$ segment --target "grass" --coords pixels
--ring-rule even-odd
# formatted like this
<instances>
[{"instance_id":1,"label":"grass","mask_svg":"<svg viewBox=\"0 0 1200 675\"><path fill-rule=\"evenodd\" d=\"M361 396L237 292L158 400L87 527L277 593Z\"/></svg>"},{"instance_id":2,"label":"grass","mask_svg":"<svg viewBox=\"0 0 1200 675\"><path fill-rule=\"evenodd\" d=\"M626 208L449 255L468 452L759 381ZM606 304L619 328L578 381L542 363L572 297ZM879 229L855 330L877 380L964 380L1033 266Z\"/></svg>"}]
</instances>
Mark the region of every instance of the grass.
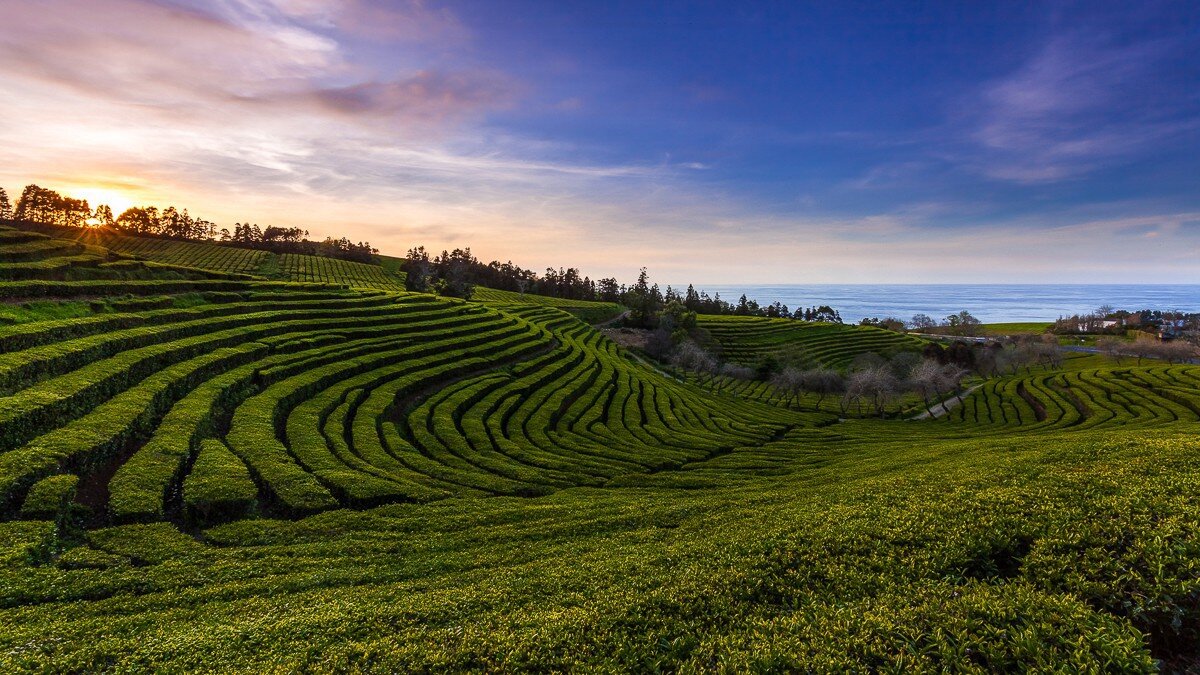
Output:
<instances>
[{"instance_id":1,"label":"grass","mask_svg":"<svg viewBox=\"0 0 1200 675\"><path fill-rule=\"evenodd\" d=\"M811 322L748 316L715 316L701 315L698 322L699 327L709 332L718 346L722 357L731 362L754 366L770 355L786 350L798 350L813 363L843 370L861 353L872 352L888 357L902 351L920 351L926 343L923 339L874 327Z\"/></svg>"},{"instance_id":2,"label":"grass","mask_svg":"<svg viewBox=\"0 0 1200 675\"><path fill-rule=\"evenodd\" d=\"M0 671L507 671L980 671L1037 670L1137 672L1187 668L1200 658L1200 368L1149 362L1140 367L1078 353L1054 371L1037 367L987 380L948 416L924 421L838 419L833 401L782 400L763 383L683 381L649 369L575 314L619 310L483 290L478 303L362 286L354 291L315 282L358 274L353 266L302 267L315 283L179 277L178 271L146 268L147 279L37 279L0 282L0 293L26 314L0 330ZM870 328L708 316L701 321L731 358L750 360L795 344L821 363L843 368L861 352L920 349L916 338Z\"/></svg>"},{"instance_id":3,"label":"grass","mask_svg":"<svg viewBox=\"0 0 1200 675\"><path fill-rule=\"evenodd\" d=\"M532 294L526 294L483 287L476 287L471 300L497 306L534 305L554 307L570 313L589 323L601 323L612 319L621 314L623 308L615 303L557 298Z\"/></svg>"},{"instance_id":4,"label":"grass","mask_svg":"<svg viewBox=\"0 0 1200 675\"><path fill-rule=\"evenodd\" d=\"M988 323L980 325L981 331L981 335L988 336L1005 336L1025 334L1041 334L1045 332L1053 325L1052 322L1010 322L1006 323Z\"/></svg>"}]
</instances>

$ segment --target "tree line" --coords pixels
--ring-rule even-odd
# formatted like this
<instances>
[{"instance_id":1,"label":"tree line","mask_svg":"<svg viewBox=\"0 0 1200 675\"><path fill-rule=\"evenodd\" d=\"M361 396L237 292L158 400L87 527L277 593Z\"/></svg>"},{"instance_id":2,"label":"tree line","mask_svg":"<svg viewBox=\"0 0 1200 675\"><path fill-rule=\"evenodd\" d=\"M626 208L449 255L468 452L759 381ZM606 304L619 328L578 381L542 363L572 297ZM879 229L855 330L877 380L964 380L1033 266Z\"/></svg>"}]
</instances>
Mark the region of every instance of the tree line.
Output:
<instances>
[{"instance_id":1,"label":"tree line","mask_svg":"<svg viewBox=\"0 0 1200 675\"><path fill-rule=\"evenodd\" d=\"M1152 333L1167 338L1176 338L1191 334L1200 333L1200 313L1191 313L1145 309L1139 311L1117 310L1111 305L1103 305L1091 312L1059 318L1051 327L1051 331L1057 334L1077 334L1122 335L1132 330L1141 333Z\"/></svg>"},{"instance_id":2,"label":"tree line","mask_svg":"<svg viewBox=\"0 0 1200 675\"><path fill-rule=\"evenodd\" d=\"M296 227L261 227L257 224L237 222L231 231L208 220L190 215L186 208L145 206L132 207L115 217L110 207L104 203L91 210L88 201L65 196L53 190L31 184L25 187L14 209L4 189L0 188L0 220L11 220L74 228L90 228L132 235L217 243L227 243L243 247L275 252L325 256L373 264L379 251L368 242L353 242L345 237L328 237L321 241L309 240L309 231Z\"/></svg>"},{"instance_id":3,"label":"tree line","mask_svg":"<svg viewBox=\"0 0 1200 675\"><path fill-rule=\"evenodd\" d=\"M402 268L407 274L406 289L421 292L432 292L469 299L476 285L513 292L565 299L617 303L630 308L628 325L649 328L656 327L658 315L672 303L678 303L688 311L700 314L740 315L842 323L841 315L827 304L792 310L780 302L762 305L742 294L737 303L726 302L718 293L712 296L690 284L682 292L669 285L663 290L659 284L650 282L648 271L642 267L636 282L626 285L611 277L594 280L574 268L547 268L542 275L508 261L484 263L473 255L470 248L446 250L435 256L423 246L415 246L408 251Z\"/></svg>"},{"instance_id":4,"label":"tree line","mask_svg":"<svg viewBox=\"0 0 1200 675\"><path fill-rule=\"evenodd\" d=\"M979 335L982 331L982 322L965 309L957 313L948 315L940 320L923 313L917 313L908 321L889 316L884 318L866 317L860 320L860 325L877 327L898 332L914 331L919 332L968 337Z\"/></svg>"}]
</instances>

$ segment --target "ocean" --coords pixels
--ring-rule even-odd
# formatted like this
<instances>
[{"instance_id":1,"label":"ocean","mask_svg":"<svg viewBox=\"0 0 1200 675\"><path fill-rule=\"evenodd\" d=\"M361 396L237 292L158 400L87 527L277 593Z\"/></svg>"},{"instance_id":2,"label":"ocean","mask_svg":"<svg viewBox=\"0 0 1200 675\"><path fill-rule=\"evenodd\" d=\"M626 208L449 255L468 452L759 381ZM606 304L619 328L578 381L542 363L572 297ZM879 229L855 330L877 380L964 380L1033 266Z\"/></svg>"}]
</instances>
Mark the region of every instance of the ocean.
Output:
<instances>
[{"instance_id":1,"label":"ocean","mask_svg":"<svg viewBox=\"0 0 1200 675\"><path fill-rule=\"evenodd\" d=\"M1200 284L1184 285L1044 285L1020 284L836 285L832 284L812 285L788 284L780 285L706 286L697 284L696 288L735 304L743 293L763 306L778 300L792 309L826 304L836 309L846 323L857 323L864 317L894 317L907 321L915 314L922 313L939 320L950 314L965 310L985 323L1051 321L1060 317L1090 312L1105 304L1132 311L1150 309L1190 312L1200 312Z\"/></svg>"}]
</instances>

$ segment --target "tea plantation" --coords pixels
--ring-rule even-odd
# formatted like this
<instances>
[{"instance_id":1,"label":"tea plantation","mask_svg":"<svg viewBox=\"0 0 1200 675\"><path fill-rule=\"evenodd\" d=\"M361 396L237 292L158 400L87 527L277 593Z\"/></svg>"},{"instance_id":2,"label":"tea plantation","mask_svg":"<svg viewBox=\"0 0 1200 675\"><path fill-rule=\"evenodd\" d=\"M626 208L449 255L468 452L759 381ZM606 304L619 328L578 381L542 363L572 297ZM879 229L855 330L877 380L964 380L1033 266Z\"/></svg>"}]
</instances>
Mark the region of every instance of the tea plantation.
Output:
<instances>
[{"instance_id":1,"label":"tea plantation","mask_svg":"<svg viewBox=\"0 0 1200 675\"><path fill-rule=\"evenodd\" d=\"M586 322L559 307L485 290L477 303L402 292L383 268L279 259L279 269L307 283L251 278L262 266L243 258L131 258L103 247L0 229L0 295L10 309L0 325L0 666L2 672L289 671L935 671L1182 672L1200 663L1200 367L1152 362L1132 367L1081 354L1054 371L1038 367L987 380L948 415L920 421L847 418L801 405L775 405L766 384L731 388L670 377L632 357ZM864 352L913 348L916 340L874 329L706 317L703 324L731 355L758 358L772 345L796 343L836 367ZM612 317L619 307L565 307Z\"/></svg>"},{"instance_id":2,"label":"tea plantation","mask_svg":"<svg viewBox=\"0 0 1200 675\"><path fill-rule=\"evenodd\" d=\"M811 361L831 367L844 368L859 354L871 352L886 356L907 350L920 350L924 343L918 338L874 327L798 321L754 316L701 316L698 323L719 344L722 355L730 361L750 365L756 364L770 353L793 344Z\"/></svg>"}]
</instances>

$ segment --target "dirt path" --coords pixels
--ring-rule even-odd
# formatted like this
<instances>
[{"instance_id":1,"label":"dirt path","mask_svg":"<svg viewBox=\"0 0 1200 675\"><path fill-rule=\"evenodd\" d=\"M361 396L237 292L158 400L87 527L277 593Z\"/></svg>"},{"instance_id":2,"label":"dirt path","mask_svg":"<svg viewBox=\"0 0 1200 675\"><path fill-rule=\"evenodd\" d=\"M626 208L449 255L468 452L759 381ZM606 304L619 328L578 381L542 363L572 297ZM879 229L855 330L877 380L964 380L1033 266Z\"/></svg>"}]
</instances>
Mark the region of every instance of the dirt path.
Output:
<instances>
[{"instance_id":1,"label":"dirt path","mask_svg":"<svg viewBox=\"0 0 1200 675\"><path fill-rule=\"evenodd\" d=\"M594 328L599 329L610 328L618 324L630 315L630 310L626 310L616 316L603 322L592 324Z\"/></svg>"},{"instance_id":2,"label":"dirt path","mask_svg":"<svg viewBox=\"0 0 1200 675\"><path fill-rule=\"evenodd\" d=\"M947 414L960 404L961 400L964 399L983 385L979 384L964 391L960 397L953 397L949 399L931 406L932 412L932 416L928 410L908 419L913 420L936 419Z\"/></svg>"}]
</instances>

